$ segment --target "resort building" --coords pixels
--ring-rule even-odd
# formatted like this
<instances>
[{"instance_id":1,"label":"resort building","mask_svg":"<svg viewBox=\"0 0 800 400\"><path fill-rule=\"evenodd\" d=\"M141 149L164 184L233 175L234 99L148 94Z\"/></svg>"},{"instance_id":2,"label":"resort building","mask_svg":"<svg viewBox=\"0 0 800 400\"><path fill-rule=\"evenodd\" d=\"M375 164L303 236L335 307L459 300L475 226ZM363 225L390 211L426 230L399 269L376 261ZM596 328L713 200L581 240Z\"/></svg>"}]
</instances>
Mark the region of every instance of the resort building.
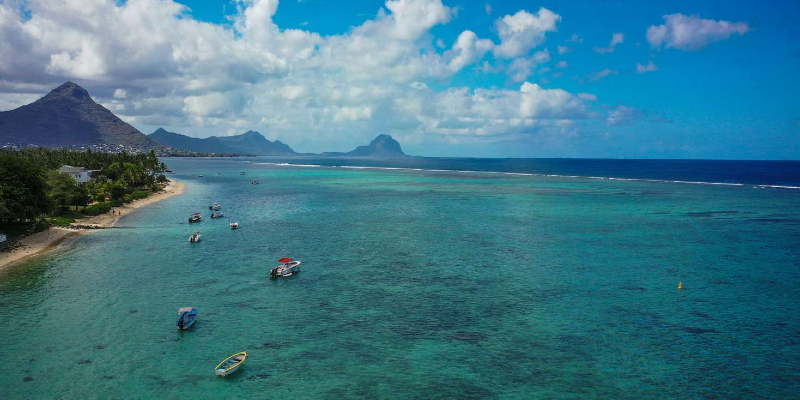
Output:
<instances>
[{"instance_id":1,"label":"resort building","mask_svg":"<svg viewBox=\"0 0 800 400\"><path fill-rule=\"evenodd\" d=\"M69 175L79 183L85 183L89 181L91 177L93 171L87 169L83 167L75 167L67 165L63 165L59 170L60 173Z\"/></svg>"}]
</instances>

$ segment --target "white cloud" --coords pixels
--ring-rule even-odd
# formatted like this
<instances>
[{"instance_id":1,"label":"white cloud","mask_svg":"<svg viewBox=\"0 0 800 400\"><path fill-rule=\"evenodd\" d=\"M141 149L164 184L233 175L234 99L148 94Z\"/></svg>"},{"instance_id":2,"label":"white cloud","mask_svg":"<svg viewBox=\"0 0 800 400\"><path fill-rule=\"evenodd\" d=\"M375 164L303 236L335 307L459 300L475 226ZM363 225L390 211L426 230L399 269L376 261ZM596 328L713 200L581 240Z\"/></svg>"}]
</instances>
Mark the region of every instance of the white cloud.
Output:
<instances>
[{"instance_id":1,"label":"white cloud","mask_svg":"<svg viewBox=\"0 0 800 400\"><path fill-rule=\"evenodd\" d=\"M742 36L751 29L746 22L738 22L734 23L722 20L703 19L696 15L688 16L681 14L663 15L665 23L657 26L650 26L646 33L647 39L651 46L658 48L662 46L687 51L696 51L704 48L710 43L726 39L735 34Z\"/></svg>"},{"instance_id":2,"label":"white cloud","mask_svg":"<svg viewBox=\"0 0 800 400\"><path fill-rule=\"evenodd\" d=\"M636 72L639 73L653 72L658 70L657 66L654 64L652 60L647 63L648 64L642 65L644 64L638 63L636 65Z\"/></svg>"},{"instance_id":3,"label":"white cloud","mask_svg":"<svg viewBox=\"0 0 800 400\"><path fill-rule=\"evenodd\" d=\"M468 30L461 33L454 44L452 49L445 54L445 59L449 58L448 68L453 71L459 71L465 66L473 63L482 58L484 54L493 48L494 44L491 40L483 39L479 39L474 32Z\"/></svg>"},{"instance_id":4,"label":"white cloud","mask_svg":"<svg viewBox=\"0 0 800 400\"><path fill-rule=\"evenodd\" d=\"M557 30L556 23L562 18L557 14L542 7L535 15L522 10L513 15L507 15L499 19L495 23L495 27L501 40L500 44L494 48L494 52L495 56L503 58L515 58L526 54L532 49L543 42L547 32L553 32Z\"/></svg>"},{"instance_id":5,"label":"white cloud","mask_svg":"<svg viewBox=\"0 0 800 400\"><path fill-rule=\"evenodd\" d=\"M571 35L570 39L567 40L567 42L576 43L581 43L585 40L576 34L572 34L574 35Z\"/></svg>"},{"instance_id":6,"label":"white cloud","mask_svg":"<svg viewBox=\"0 0 800 400\"><path fill-rule=\"evenodd\" d=\"M616 46L624 42L624 33L614 33L607 47L601 47L595 46L594 51L601 54L612 53L614 52Z\"/></svg>"},{"instance_id":7,"label":"white cloud","mask_svg":"<svg viewBox=\"0 0 800 400\"><path fill-rule=\"evenodd\" d=\"M485 11L487 15L491 15L492 11L492 7L489 3L485 4Z\"/></svg>"},{"instance_id":8,"label":"white cloud","mask_svg":"<svg viewBox=\"0 0 800 400\"><path fill-rule=\"evenodd\" d=\"M620 105L615 109L610 112L607 118L607 126L617 126L629 124L641 115L641 112L633 108L625 106Z\"/></svg>"},{"instance_id":9,"label":"white cloud","mask_svg":"<svg viewBox=\"0 0 800 400\"><path fill-rule=\"evenodd\" d=\"M563 61L559 61L556 65L557 68L566 68L568 67L568 63L567 62L562 60Z\"/></svg>"},{"instance_id":10,"label":"white cloud","mask_svg":"<svg viewBox=\"0 0 800 400\"><path fill-rule=\"evenodd\" d=\"M438 0L390 0L374 17L338 35L322 35L308 30L279 28L274 21L279 9L277 0L248 0L239 2L230 24L215 24L193 20L186 7L170 0L31 0L0 5L0 109L14 108L44 94L52 87L71 79L88 88L96 99L146 133L162 125L179 132L201 137L254 129L289 143L298 151L344 150L371 139L378 131L421 143L431 141L492 141L537 134L574 134L579 120L588 118L587 99L559 89L544 89L536 84L521 82L550 58L549 50L533 51L544 42L546 33L555 31L560 16L544 8L533 14L523 11L497 19L499 45L470 31L463 31L447 51L440 51L430 30L451 20L455 11ZM474 89L467 87L441 88L457 72L479 65L487 72L509 75L509 81L521 81L517 89ZM500 59L494 67L486 59L486 54L494 49Z\"/></svg>"},{"instance_id":11,"label":"white cloud","mask_svg":"<svg viewBox=\"0 0 800 400\"><path fill-rule=\"evenodd\" d=\"M587 93L579 93L577 96L581 99L588 101L595 101L597 100L597 96L593 94Z\"/></svg>"},{"instance_id":12,"label":"white cloud","mask_svg":"<svg viewBox=\"0 0 800 400\"><path fill-rule=\"evenodd\" d=\"M559 55L568 53L572 51L569 47L560 45L557 45L557 50Z\"/></svg>"},{"instance_id":13,"label":"white cloud","mask_svg":"<svg viewBox=\"0 0 800 400\"><path fill-rule=\"evenodd\" d=\"M607 68L605 68L605 69L591 73L586 77L591 81L598 81L603 78L610 76L614 76L618 75L618 71Z\"/></svg>"}]
</instances>

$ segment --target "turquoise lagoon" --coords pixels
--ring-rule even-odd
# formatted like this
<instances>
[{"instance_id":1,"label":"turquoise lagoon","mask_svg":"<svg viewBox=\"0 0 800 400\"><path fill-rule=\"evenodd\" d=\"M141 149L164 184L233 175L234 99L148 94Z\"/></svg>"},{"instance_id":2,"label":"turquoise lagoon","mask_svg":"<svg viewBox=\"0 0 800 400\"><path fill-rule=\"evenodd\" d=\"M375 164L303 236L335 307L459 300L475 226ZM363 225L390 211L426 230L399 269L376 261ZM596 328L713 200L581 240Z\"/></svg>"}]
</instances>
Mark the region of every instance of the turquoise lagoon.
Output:
<instances>
[{"instance_id":1,"label":"turquoise lagoon","mask_svg":"<svg viewBox=\"0 0 800 400\"><path fill-rule=\"evenodd\" d=\"M171 159L169 165L188 186L185 193L121 218L118 228L85 235L63 251L4 271L0 277L1 397L5 399L84 398L451 399L800 399L800 191L751 187L454 172L283 166L236 160ZM238 373L223 379L214 375L214 366L230 354L247 350L249 358ZM282 256L303 260L302 273L286 279L269 280L268 272ZM199 321L187 332L176 331L177 309L185 305L199 308ZM209 220L208 205L217 201L241 229L230 231L227 219ZM185 223L192 211L204 213L204 221L196 226ZM192 246L186 239L196 229L204 240Z\"/></svg>"}]
</instances>

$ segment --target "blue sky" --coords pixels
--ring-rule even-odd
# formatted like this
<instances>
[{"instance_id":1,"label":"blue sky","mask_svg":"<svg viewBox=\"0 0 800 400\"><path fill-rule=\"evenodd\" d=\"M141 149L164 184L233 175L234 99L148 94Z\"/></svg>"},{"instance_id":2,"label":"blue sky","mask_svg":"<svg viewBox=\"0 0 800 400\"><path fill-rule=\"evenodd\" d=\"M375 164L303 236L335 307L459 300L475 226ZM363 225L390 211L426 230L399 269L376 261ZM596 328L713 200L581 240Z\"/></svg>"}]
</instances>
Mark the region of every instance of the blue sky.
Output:
<instances>
[{"instance_id":1,"label":"blue sky","mask_svg":"<svg viewBox=\"0 0 800 400\"><path fill-rule=\"evenodd\" d=\"M147 134L159 127L197 137L237 134L252 128L303 151L347 150L383 132L395 136L409 153L431 156L800 159L800 106L798 102L800 59L800 2L622 1L457 1L425 0L369 1L276 0L217 1L101 0L34 0L0 4L0 33L7 37L4 54L19 54L20 62L0 62L0 109L11 109L40 95L67 78L85 86L103 104ZM42 28L62 32L50 38L33 33Z\"/></svg>"}]
</instances>

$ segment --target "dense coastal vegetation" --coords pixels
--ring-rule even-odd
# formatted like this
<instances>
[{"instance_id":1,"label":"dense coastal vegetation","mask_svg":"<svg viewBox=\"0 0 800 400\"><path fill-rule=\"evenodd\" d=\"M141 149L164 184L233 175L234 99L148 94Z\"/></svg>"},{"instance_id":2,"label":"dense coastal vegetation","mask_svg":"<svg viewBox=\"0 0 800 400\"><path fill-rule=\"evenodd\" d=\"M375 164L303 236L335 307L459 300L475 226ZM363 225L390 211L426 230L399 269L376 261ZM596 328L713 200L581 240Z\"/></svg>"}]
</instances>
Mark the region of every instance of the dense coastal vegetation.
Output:
<instances>
[{"instance_id":1,"label":"dense coastal vegetation","mask_svg":"<svg viewBox=\"0 0 800 400\"><path fill-rule=\"evenodd\" d=\"M118 206L157 192L167 180L164 174L167 168L165 164L159 161L154 152L148 154L106 153L87 151L83 152L60 149L35 148L16 151L0 150L0 230L13 235L43 229L52 224L65 225L84 215L98 215L109 211L112 206ZM71 177L57 170L64 165L83 167L95 171L88 183L79 183Z\"/></svg>"}]
</instances>

